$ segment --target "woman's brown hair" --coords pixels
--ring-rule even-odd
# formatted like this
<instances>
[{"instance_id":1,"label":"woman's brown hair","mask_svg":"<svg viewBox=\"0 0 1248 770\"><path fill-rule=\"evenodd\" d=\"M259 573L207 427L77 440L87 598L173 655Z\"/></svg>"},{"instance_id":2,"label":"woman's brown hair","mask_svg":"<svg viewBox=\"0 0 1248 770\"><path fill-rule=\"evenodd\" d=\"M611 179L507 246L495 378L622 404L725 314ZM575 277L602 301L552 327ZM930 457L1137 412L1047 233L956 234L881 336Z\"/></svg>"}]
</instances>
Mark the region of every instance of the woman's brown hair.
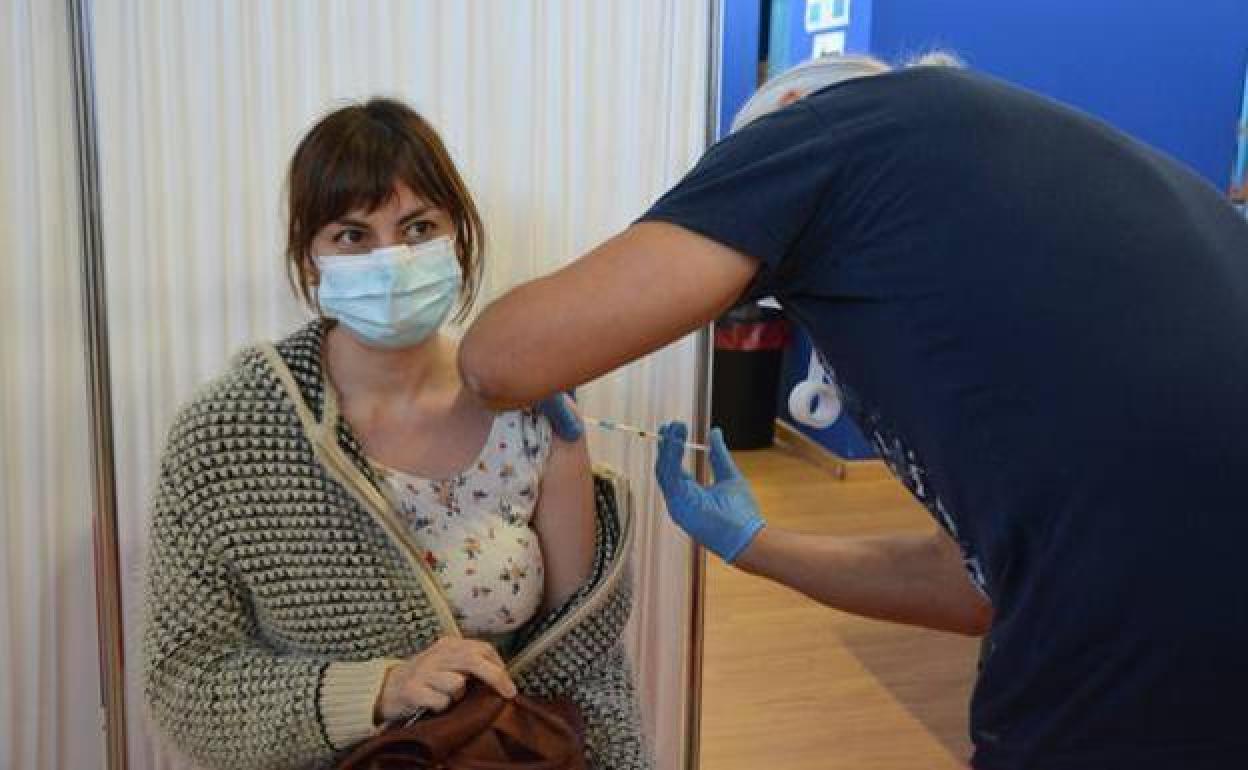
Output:
<instances>
[{"instance_id":1,"label":"woman's brown hair","mask_svg":"<svg viewBox=\"0 0 1248 770\"><path fill-rule=\"evenodd\" d=\"M480 286L484 233L476 206L438 134L417 112L395 99L375 98L365 103L344 107L327 114L303 137L291 160L287 181L288 217L286 260L288 276L297 293L311 307L316 307L309 261L313 239L322 228L355 209L373 210L393 197L396 183L401 182L427 202L444 210L453 222L455 245L464 279L456 321L463 319L471 308Z\"/></svg>"}]
</instances>

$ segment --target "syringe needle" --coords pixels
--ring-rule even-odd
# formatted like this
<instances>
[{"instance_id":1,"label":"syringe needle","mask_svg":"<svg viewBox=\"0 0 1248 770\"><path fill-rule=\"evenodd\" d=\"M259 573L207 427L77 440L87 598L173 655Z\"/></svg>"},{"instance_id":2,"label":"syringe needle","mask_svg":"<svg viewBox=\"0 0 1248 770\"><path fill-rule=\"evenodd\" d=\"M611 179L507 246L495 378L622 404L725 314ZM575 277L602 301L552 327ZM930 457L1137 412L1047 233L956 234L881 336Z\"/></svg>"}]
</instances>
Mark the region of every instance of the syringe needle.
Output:
<instances>
[{"instance_id":1,"label":"syringe needle","mask_svg":"<svg viewBox=\"0 0 1248 770\"><path fill-rule=\"evenodd\" d=\"M592 417L581 418L587 423L609 431L618 431L625 432L654 441L661 441L662 437L659 433L634 426ZM686 449L704 452L710 452L709 447L703 444L692 442L685 442Z\"/></svg>"}]
</instances>

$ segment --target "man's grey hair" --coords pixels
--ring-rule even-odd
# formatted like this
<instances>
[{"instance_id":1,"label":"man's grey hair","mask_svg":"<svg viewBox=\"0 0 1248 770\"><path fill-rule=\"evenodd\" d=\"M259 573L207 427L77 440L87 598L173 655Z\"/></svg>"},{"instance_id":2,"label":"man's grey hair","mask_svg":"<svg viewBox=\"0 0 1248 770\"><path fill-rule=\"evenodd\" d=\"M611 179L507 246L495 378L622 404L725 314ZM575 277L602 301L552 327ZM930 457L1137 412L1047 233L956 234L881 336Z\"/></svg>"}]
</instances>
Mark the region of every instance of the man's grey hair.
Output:
<instances>
[{"instance_id":1,"label":"man's grey hair","mask_svg":"<svg viewBox=\"0 0 1248 770\"><path fill-rule=\"evenodd\" d=\"M849 80L887 73L893 69L888 63L874 57L857 54L831 54L809 60L769 80L757 90L737 114L732 122L731 131L736 131L757 119L794 101L794 96L801 98L823 88ZM914 58L905 63L906 67L936 66L941 67L963 67L963 63L955 54L942 51L935 51Z\"/></svg>"}]
</instances>

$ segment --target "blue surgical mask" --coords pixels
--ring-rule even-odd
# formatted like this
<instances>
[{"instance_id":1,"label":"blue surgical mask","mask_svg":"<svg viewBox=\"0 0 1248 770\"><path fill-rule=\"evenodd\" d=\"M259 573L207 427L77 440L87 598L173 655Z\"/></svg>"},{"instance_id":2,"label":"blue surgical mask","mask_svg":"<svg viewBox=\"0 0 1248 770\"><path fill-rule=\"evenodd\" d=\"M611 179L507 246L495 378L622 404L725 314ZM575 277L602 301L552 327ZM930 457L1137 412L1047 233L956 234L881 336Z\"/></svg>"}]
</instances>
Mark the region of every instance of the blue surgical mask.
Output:
<instances>
[{"instance_id":1,"label":"blue surgical mask","mask_svg":"<svg viewBox=\"0 0 1248 770\"><path fill-rule=\"evenodd\" d=\"M444 323L459 295L462 277L452 238L440 237L418 245L403 244L357 255L327 255L314 258L320 273L317 299L323 314L338 321L365 343L378 347L394 349L415 345L425 340Z\"/></svg>"}]
</instances>

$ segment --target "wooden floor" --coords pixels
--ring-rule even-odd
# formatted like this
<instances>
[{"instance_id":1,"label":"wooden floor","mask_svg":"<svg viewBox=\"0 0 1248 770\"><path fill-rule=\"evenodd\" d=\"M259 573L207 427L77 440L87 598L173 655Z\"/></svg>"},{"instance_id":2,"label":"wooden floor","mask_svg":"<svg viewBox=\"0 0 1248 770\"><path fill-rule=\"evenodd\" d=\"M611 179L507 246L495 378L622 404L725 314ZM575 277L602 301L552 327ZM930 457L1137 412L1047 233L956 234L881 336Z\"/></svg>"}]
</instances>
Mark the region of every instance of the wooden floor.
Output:
<instances>
[{"instance_id":1,"label":"wooden floor","mask_svg":"<svg viewBox=\"0 0 1248 770\"><path fill-rule=\"evenodd\" d=\"M705 770L841 770L938 770L967 767L966 711L978 645L973 639L861 619L823 608L789 590L735 571L712 557L708 562L701 766ZM735 453L771 524L804 531L855 534L931 528L933 522L897 483L877 473L842 481L778 449Z\"/></svg>"}]
</instances>

